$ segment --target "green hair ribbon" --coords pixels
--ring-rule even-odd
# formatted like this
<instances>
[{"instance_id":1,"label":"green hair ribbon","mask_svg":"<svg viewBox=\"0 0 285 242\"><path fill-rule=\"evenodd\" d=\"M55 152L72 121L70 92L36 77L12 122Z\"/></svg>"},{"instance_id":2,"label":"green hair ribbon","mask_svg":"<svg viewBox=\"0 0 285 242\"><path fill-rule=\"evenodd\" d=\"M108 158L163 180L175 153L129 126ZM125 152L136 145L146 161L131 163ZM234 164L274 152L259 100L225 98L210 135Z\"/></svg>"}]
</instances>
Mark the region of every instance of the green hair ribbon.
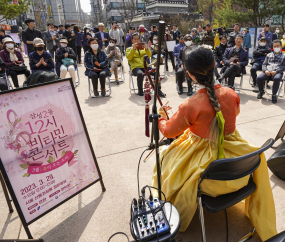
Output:
<instances>
[{"instance_id":1,"label":"green hair ribbon","mask_svg":"<svg viewBox=\"0 0 285 242\"><path fill-rule=\"evenodd\" d=\"M219 129L218 144L218 155L217 159L223 159L224 157L224 151L223 147L224 139L224 127L225 121L223 115L221 111L219 111L216 113L216 117L218 122Z\"/></svg>"}]
</instances>

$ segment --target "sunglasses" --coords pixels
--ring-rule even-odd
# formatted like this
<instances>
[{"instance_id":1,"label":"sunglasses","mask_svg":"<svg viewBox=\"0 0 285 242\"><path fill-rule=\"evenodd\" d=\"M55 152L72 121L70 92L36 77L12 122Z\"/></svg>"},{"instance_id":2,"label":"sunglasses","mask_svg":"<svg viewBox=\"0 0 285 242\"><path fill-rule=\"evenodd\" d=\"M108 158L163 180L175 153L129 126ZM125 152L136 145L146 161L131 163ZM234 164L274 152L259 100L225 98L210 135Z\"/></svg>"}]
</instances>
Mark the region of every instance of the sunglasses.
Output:
<instances>
[{"instance_id":1,"label":"sunglasses","mask_svg":"<svg viewBox=\"0 0 285 242\"><path fill-rule=\"evenodd\" d=\"M185 38L180 38L180 40L183 40Z\"/></svg>"}]
</instances>

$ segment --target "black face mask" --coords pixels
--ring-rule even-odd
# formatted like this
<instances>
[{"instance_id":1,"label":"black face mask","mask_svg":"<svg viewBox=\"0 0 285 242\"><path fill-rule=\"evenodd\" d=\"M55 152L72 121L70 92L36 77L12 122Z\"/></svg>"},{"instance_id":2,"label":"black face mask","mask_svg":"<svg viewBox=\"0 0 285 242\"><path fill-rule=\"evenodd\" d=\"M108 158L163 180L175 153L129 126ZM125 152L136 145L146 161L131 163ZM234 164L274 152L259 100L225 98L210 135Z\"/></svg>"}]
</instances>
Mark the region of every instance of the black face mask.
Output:
<instances>
[{"instance_id":1,"label":"black face mask","mask_svg":"<svg viewBox=\"0 0 285 242\"><path fill-rule=\"evenodd\" d=\"M35 47L33 48L37 51L43 51L44 49L44 47Z\"/></svg>"}]
</instances>

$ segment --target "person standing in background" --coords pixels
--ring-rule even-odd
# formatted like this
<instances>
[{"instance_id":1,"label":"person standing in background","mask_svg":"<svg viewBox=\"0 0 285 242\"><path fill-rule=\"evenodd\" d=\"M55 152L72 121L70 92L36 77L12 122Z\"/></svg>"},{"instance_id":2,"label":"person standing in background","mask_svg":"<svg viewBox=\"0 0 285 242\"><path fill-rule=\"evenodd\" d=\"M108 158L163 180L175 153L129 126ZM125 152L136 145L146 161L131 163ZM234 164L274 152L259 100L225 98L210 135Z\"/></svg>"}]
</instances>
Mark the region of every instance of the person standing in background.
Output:
<instances>
[{"instance_id":1,"label":"person standing in background","mask_svg":"<svg viewBox=\"0 0 285 242\"><path fill-rule=\"evenodd\" d=\"M214 43L215 35L213 31L212 32L212 27L211 23L208 23L206 29L206 30L203 35L202 42L202 44L209 45L213 47L214 47Z\"/></svg>"},{"instance_id":2,"label":"person standing in background","mask_svg":"<svg viewBox=\"0 0 285 242\"><path fill-rule=\"evenodd\" d=\"M81 53L83 38L82 34L79 27L75 25L74 28L74 33L76 37L75 41L76 47L76 51L77 59L79 64L82 64L81 57Z\"/></svg>"},{"instance_id":3,"label":"person standing in background","mask_svg":"<svg viewBox=\"0 0 285 242\"><path fill-rule=\"evenodd\" d=\"M43 36L45 43L46 41L47 49L51 55L53 60L54 60L55 54L56 49L60 46L59 41L59 37L57 32L55 30L54 32L54 27L52 23L48 23L47 25L48 29L47 31L43 32Z\"/></svg>"},{"instance_id":4,"label":"person standing in background","mask_svg":"<svg viewBox=\"0 0 285 242\"><path fill-rule=\"evenodd\" d=\"M102 23L100 23L98 24L99 32L96 33L95 38L97 38L99 42L99 47L102 51L103 50L108 46L110 37L108 33L104 31L104 24Z\"/></svg>"},{"instance_id":5,"label":"person standing in background","mask_svg":"<svg viewBox=\"0 0 285 242\"><path fill-rule=\"evenodd\" d=\"M173 53L172 51L168 51L167 47L167 43L165 42L169 41L173 41L173 37L169 29L170 28L167 28L165 29L166 33L165 31L164 41L165 57L165 63L166 71L168 71L168 56L169 54L172 63L173 69L174 70L175 70L175 66Z\"/></svg>"},{"instance_id":6,"label":"person standing in background","mask_svg":"<svg viewBox=\"0 0 285 242\"><path fill-rule=\"evenodd\" d=\"M131 27L130 26L129 31L126 36L126 44L125 45L126 49L132 46L132 41L131 40L132 38L130 37L134 34L135 30L135 27Z\"/></svg>"},{"instance_id":7,"label":"person standing in background","mask_svg":"<svg viewBox=\"0 0 285 242\"><path fill-rule=\"evenodd\" d=\"M240 28L239 24L237 22L234 26L234 31L229 34L229 39L228 46L231 47L235 46L235 39L236 35L240 34L239 30Z\"/></svg>"},{"instance_id":8,"label":"person standing in background","mask_svg":"<svg viewBox=\"0 0 285 242\"><path fill-rule=\"evenodd\" d=\"M269 32L269 24L264 24L264 32L263 30L260 34L259 32L258 41L263 37L265 37L267 41L266 47L270 47L272 42L272 34L273 33Z\"/></svg>"},{"instance_id":9,"label":"person standing in background","mask_svg":"<svg viewBox=\"0 0 285 242\"><path fill-rule=\"evenodd\" d=\"M201 25L199 25L197 30L198 30L197 36L198 34L200 38L201 41L203 36L204 31Z\"/></svg>"},{"instance_id":10,"label":"person standing in background","mask_svg":"<svg viewBox=\"0 0 285 242\"><path fill-rule=\"evenodd\" d=\"M247 26L244 30L245 33L243 43L243 48L248 51L250 47L251 48L252 47L251 44L251 36L249 32L249 28Z\"/></svg>"},{"instance_id":11,"label":"person standing in background","mask_svg":"<svg viewBox=\"0 0 285 242\"><path fill-rule=\"evenodd\" d=\"M179 44L179 41L181 33L178 29L177 24L174 24L173 26L173 30L169 33L173 36L173 40L177 41L176 42L176 44Z\"/></svg>"},{"instance_id":12,"label":"person standing in background","mask_svg":"<svg viewBox=\"0 0 285 242\"><path fill-rule=\"evenodd\" d=\"M39 30L35 29L35 20L31 19L26 19L25 22L28 26L29 27L22 32L22 39L25 44L26 44L27 48L28 55L34 51L34 48L33 41L35 38L39 38L43 39L42 33Z\"/></svg>"},{"instance_id":13,"label":"person standing in background","mask_svg":"<svg viewBox=\"0 0 285 242\"><path fill-rule=\"evenodd\" d=\"M154 36L158 36L157 26L154 25L153 28L153 30L150 34L150 38L149 39L153 45L153 38Z\"/></svg>"},{"instance_id":14,"label":"person standing in background","mask_svg":"<svg viewBox=\"0 0 285 242\"><path fill-rule=\"evenodd\" d=\"M275 31L276 32L272 34L272 43L275 39L279 39L279 35L280 29L278 26ZM271 44L271 48L273 48L273 44Z\"/></svg>"},{"instance_id":15,"label":"person standing in background","mask_svg":"<svg viewBox=\"0 0 285 242\"><path fill-rule=\"evenodd\" d=\"M71 29L71 25L65 25L65 30L63 34L63 36L67 38L68 42L68 47L72 48L75 53L76 53L76 46L75 41L76 37L73 30L72 32Z\"/></svg>"},{"instance_id":16,"label":"person standing in background","mask_svg":"<svg viewBox=\"0 0 285 242\"><path fill-rule=\"evenodd\" d=\"M59 25L59 32L58 30L59 37L63 37L64 29L63 25Z\"/></svg>"},{"instance_id":17,"label":"person standing in background","mask_svg":"<svg viewBox=\"0 0 285 242\"><path fill-rule=\"evenodd\" d=\"M122 29L117 23L118 22L114 21L112 23L112 28L109 33L110 37L116 39L117 43L116 41L116 47L120 47L119 48L122 54L123 52L123 47L124 45L122 37L124 36L124 33Z\"/></svg>"},{"instance_id":18,"label":"person standing in background","mask_svg":"<svg viewBox=\"0 0 285 242\"><path fill-rule=\"evenodd\" d=\"M88 39L92 38L91 34L89 32L89 28L84 28L83 37L83 45L84 53L89 49L88 40Z\"/></svg>"}]
</instances>

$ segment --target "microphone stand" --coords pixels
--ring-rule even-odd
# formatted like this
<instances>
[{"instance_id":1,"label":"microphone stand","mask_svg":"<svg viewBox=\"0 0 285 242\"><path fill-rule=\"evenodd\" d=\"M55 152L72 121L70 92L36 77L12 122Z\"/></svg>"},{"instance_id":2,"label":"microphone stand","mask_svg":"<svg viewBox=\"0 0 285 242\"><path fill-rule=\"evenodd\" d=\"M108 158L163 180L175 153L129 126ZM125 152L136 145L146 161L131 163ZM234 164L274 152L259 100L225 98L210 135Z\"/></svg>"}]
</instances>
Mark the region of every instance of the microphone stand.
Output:
<instances>
[{"instance_id":1,"label":"microphone stand","mask_svg":"<svg viewBox=\"0 0 285 242\"><path fill-rule=\"evenodd\" d=\"M161 49L161 45L164 40L165 25L165 21L159 21L158 42L158 50L156 66L155 82L154 95L154 99L153 103L152 114L149 115L149 120L152 124L152 133L151 140L154 140L155 144L156 161L157 171L157 178L158 188L160 192L161 190L161 182L160 178L161 174L160 166L159 151L159 134L158 121L160 117L160 116L157 112L157 103L158 85L159 75L160 65ZM159 191L159 200L161 200L161 194Z\"/></svg>"}]
</instances>

